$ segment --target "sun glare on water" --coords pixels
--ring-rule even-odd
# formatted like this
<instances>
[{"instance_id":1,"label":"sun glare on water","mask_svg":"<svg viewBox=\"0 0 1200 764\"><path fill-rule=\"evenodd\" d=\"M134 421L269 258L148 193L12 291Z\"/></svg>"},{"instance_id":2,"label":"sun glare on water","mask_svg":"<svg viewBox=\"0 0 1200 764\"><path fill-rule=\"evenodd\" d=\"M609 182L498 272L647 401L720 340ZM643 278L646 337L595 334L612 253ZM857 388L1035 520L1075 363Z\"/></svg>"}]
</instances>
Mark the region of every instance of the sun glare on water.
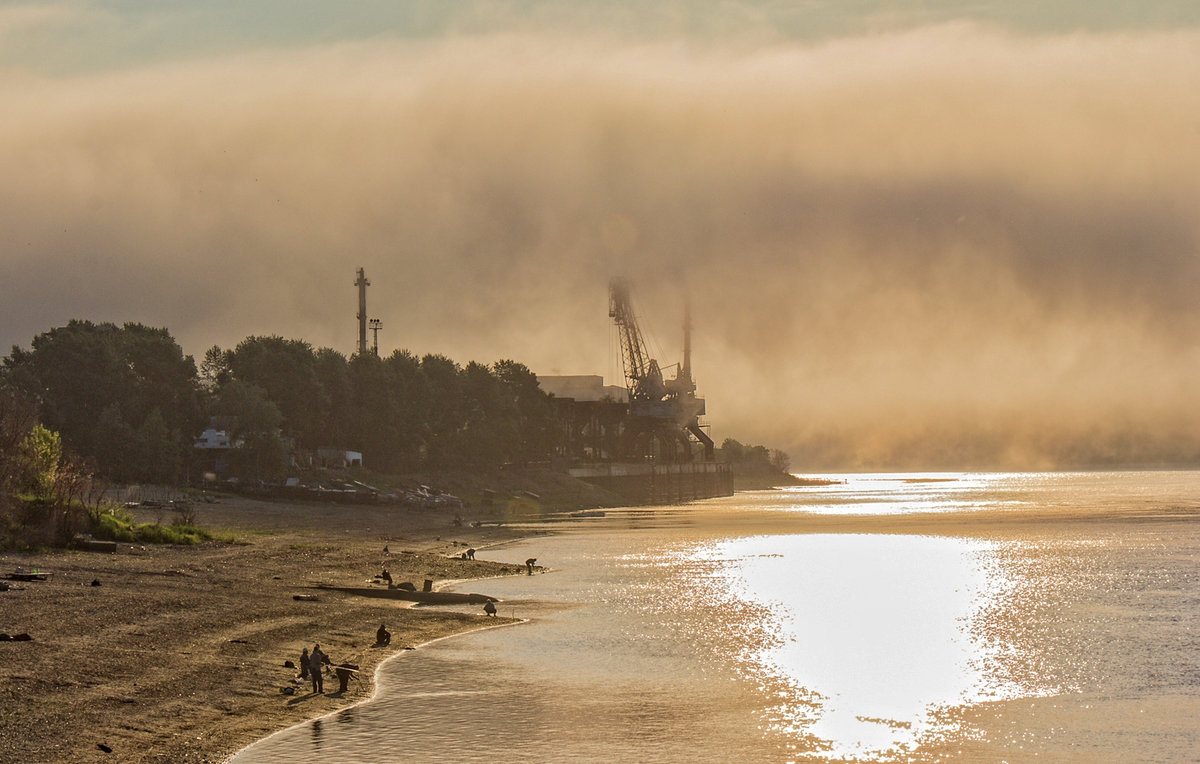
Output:
<instances>
[{"instance_id":1,"label":"sun glare on water","mask_svg":"<svg viewBox=\"0 0 1200 764\"><path fill-rule=\"evenodd\" d=\"M992 547L988 542L923 536L831 535L754 536L722 542L702 550L698 556L719 561L728 597L759 605L758 612L769 612L771 639L744 642L740 656L744 673L779 701L767 711L763 726L789 739L801 738L832 758L855 758L900 753L934 732L932 712L940 707L973 703L1034 692L988 675L991 648L973 627L988 601L1004 591L1006 583L981 563Z\"/></svg>"}]
</instances>

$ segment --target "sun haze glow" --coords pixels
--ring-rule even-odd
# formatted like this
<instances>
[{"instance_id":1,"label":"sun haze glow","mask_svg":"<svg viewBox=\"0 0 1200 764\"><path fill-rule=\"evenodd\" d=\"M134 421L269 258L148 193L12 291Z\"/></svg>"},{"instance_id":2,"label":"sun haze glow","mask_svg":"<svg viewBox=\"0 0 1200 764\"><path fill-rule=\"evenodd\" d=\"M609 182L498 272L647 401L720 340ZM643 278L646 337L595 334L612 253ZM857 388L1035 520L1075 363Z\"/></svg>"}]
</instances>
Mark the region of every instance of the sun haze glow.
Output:
<instances>
[{"instance_id":1,"label":"sun haze glow","mask_svg":"<svg viewBox=\"0 0 1200 764\"><path fill-rule=\"evenodd\" d=\"M443 353L461 362L515 357L541 373L608 373L611 367L605 285L616 273L632 277L644 321L671 363L678 360L683 293L690 294L696 328L694 370L717 437L764 443L790 451L795 470L1200 463L1200 310L1200 33L1194 13L1173 2L1152 4L1135 20L1103 5L1076 24L1027 12L959 14L954 3L934 3L924 16L840 15L830 6L807 18L781 18L762 5L667 4L639 24L634 6L593 7L594 18L533 2L527 14L417 6L403 17L366 2L335 21L315 5L281 25L269 9L227 17L181 1L156 17L101 3L8 7L0 15L0 256L0 341L7 348L74 317L167 326L190 354L257 334L279 334L351 352L356 340L354 272L367 269L372 316L382 319L381 348Z\"/></svg>"}]
</instances>

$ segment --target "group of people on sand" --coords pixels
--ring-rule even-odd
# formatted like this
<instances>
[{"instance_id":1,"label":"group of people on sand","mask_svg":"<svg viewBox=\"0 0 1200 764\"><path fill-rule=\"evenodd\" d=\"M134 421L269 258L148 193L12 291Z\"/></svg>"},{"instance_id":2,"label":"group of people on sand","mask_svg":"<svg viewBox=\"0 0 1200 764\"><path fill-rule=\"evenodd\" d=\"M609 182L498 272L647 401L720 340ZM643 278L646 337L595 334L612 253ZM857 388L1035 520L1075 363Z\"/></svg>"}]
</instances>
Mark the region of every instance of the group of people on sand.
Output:
<instances>
[{"instance_id":1,"label":"group of people on sand","mask_svg":"<svg viewBox=\"0 0 1200 764\"><path fill-rule=\"evenodd\" d=\"M324 694L324 674L327 667L332 667L338 677L340 684L338 692L346 692L348 680L355 676L359 667L355 664L343 662L335 665L317 643L310 652L307 647L302 650L299 666L300 670L300 680L310 679L312 683L312 694ZM382 623L380 627L381 641L384 645L390 642L391 635Z\"/></svg>"},{"instance_id":2,"label":"group of people on sand","mask_svg":"<svg viewBox=\"0 0 1200 764\"><path fill-rule=\"evenodd\" d=\"M311 653L307 647L303 648L299 662L300 676L301 680L311 679L313 694L323 694L323 675L325 667L333 665L329 657L321 649L319 643L314 645ZM393 634L386 628L385 623L381 623L376 633L376 646L389 646Z\"/></svg>"},{"instance_id":3,"label":"group of people on sand","mask_svg":"<svg viewBox=\"0 0 1200 764\"><path fill-rule=\"evenodd\" d=\"M313 694L324 694L323 676L326 667L333 665L329 657L321 649L319 643L314 645L311 653L306 646L302 651L299 664L301 680L311 679ZM382 622L376 633L376 646L389 646L392 635ZM498 612L494 602L485 602L484 609L487 616L495 617ZM537 559L530 558L525 561L528 576L532 575ZM469 549L462 554L463 559L474 559L475 549ZM382 576L391 586L393 581L390 574L385 568ZM384 552L388 551L385 545Z\"/></svg>"},{"instance_id":4,"label":"group of people on sand","mask_svg":"<svg viewBox=\"0 0 1200 764\"><path fill-rule=\"evenodd\" d=\"M311 678L313 694L323 694L323 677L324 667L332 664L331 660L321 649L318 642L310 653L307 647L302 650L299 664L301 680Z\"/></svg>"}]
</instances>

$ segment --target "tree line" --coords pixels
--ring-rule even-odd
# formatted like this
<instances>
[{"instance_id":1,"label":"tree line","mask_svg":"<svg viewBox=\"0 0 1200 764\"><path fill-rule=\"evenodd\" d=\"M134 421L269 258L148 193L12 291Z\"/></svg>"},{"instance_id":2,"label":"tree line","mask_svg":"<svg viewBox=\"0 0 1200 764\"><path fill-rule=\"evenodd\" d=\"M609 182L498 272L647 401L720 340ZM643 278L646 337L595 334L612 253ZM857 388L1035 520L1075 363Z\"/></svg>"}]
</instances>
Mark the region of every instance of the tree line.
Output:
<instances>
[{"instance_id":1,"label":"tree line","mask_svg":"<svg viewBox=\"0 0 1200 764\"><path fill-rule=\"evenodd\" d=\"M334 350L276 336L247 338L231 349L209 348L198 368L165 328L75 320L34 337L29 350L16 347L0 364L0 383L9 393L10 421L33 419L61 438L62 451L89 464L97 475L116 482L182 483L195 478L199 455L193 440L210 422L218 422L240 446L229 453L233 472L268 480L283 476L287 455L329 447L360 451L365 467L381 472L486 468L548 459L556 434L552 405L527 366L511 360L460 365L440 354L417 357L403 350L382 358L369 353L346 356Z\"/></svg>"},{"instance_id":2,"label":"tree line","mask_svg":"<svg viewBox=\"0 0 1200 764\"><path fill-rule=\"evenodd\" d=\"M226 468L238 477L271 481L284 477L289 457L327 447L361 452L364 467L382 473L477 469L548 461L558 445L560 429L551 400L528 367L513 360L461 365L440 354L419 357L401 349L383 358L367 352L349 357L335 350L277 336L249 336L232 349L209 348L198 367L165 328L75 320L34 337L29 350L15 346L0 366L0 490L27 491L34 487L63 494L89 493L91 475L114 483L194 483L205 468L194 438L213 422L239 446L226 453ZM726 438L717 456L740 469L788 471L787 454ZM35 473L51 461L55 468Z\"/></svg>"},{"instance_id":3,"label":"tree line","mask_svg":"<svg viewBox=\"0 0 1200 764\"><path fill-rule=\"evenodd\" d=\"M790 467L790 458L787 453L777 449L769 449L765 446L745 444L731 438L726 438L717 450L717 458L734 466L734 468L748 473L769 472L788 474Z\"/></svg>"}]
</instances>

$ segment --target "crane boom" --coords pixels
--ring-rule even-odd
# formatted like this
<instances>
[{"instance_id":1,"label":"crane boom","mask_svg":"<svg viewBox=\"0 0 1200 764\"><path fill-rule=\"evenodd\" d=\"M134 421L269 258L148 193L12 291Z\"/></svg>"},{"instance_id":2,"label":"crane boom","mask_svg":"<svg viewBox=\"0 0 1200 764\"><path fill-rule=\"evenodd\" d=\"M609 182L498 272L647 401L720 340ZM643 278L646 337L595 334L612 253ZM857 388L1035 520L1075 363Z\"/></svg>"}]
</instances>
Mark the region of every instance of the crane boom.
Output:
<instances>
[{"instance_id":1,"label":"crane boom","mask_svg":"<svg viewBox=\"0 0 1200 764\"><path fill-rule=\"evenodd\" d=\"M703 447L705 458L712 460L714 442L703 430L697 418L705 413L705 401L695 396L696 387L691 374L691 326L690 305L685 307L684 332L684 359L674 379L665 380L659 362L649 356L630 301L628 281L614 278L610 283L610 314L619 332L622 351L622 362L628 390L631 416L646 433L651 433L669 451L682 444L686 454L690 454L689 434Z\"/></svg>"},{"instance_id":2,"label":"crane boom","mask_svg":"<svg viewBox=\"0 0 1200 764\"><path fill-rule=\"evenodd\" d=\"M620 334L623 368L631 400L660 400L666 392L658 362L649 356L630 301L628 281L614 278L610 284L610 316L614 321Z\"/></svg>"}]
</instances>

